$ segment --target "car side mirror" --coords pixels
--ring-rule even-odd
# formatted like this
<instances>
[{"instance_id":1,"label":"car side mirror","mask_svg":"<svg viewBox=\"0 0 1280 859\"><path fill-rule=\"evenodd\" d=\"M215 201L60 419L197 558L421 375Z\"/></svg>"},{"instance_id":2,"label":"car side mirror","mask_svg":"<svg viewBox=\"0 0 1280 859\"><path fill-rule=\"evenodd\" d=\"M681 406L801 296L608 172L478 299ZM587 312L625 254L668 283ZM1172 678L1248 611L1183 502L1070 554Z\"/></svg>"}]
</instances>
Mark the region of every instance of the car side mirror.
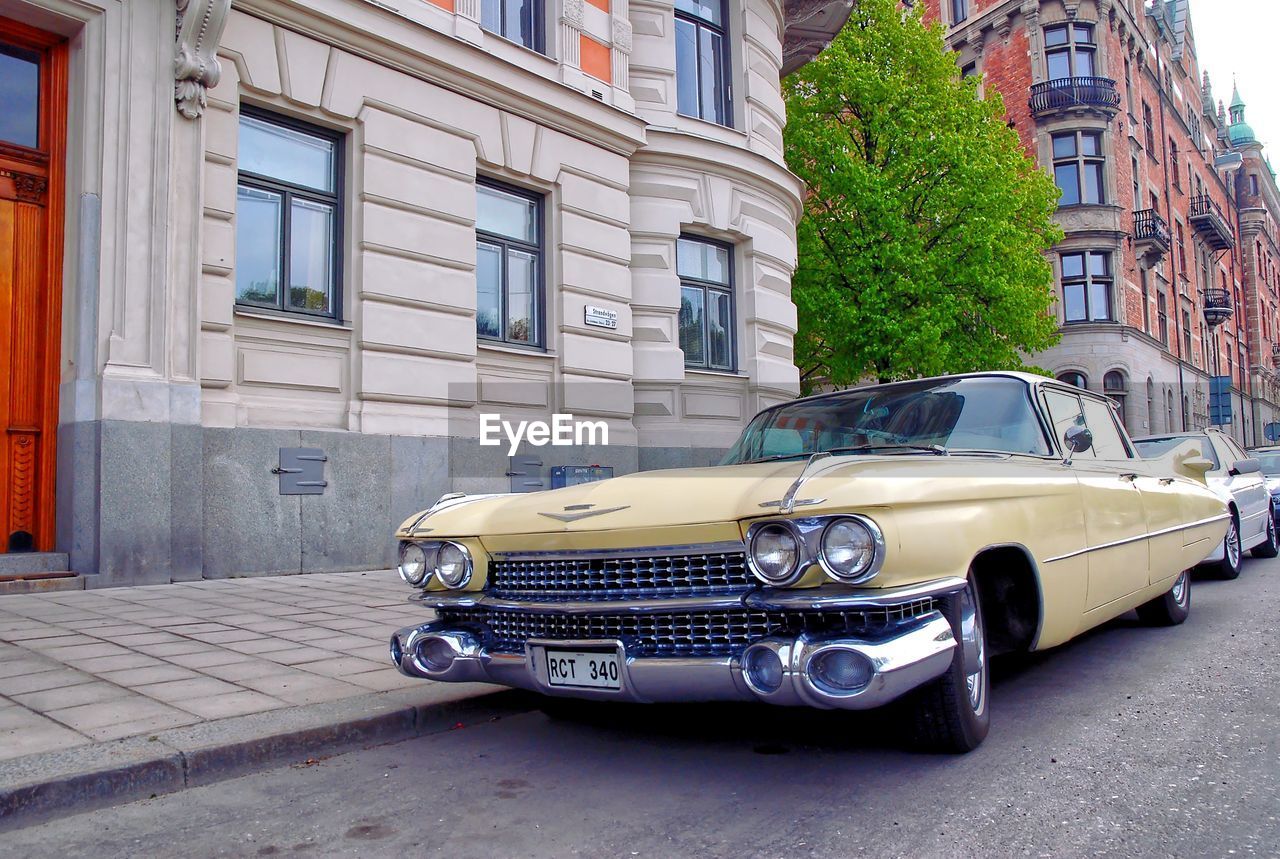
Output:
<instances>
[{"instance_id":1,"label":"car side mirror","mask_svg":"<svg viewBox=\"0 0 1280 859\"><path fill-rule=\"evenodd\" d=\"M1070 465L1073 455L1087 451L1093 446L1093 437L1091 431L1085 426L1076 425L1067 429L1063 439L1067 450L1067 454L1063 461L1063 465Z\"/></svg>"},{"instance_id":2,"label":"car side mirror","mask_svg":"<svg viewBox=\"0 0 1280 859\"><path fill-rule=\"evenodd\" d=\"M1259 461L1254 458L1249 458L1236 461L1229 471L1230 476L1234 476L1257 473L1261 471L1261 466Z\"/></svg>"}]
</instances>

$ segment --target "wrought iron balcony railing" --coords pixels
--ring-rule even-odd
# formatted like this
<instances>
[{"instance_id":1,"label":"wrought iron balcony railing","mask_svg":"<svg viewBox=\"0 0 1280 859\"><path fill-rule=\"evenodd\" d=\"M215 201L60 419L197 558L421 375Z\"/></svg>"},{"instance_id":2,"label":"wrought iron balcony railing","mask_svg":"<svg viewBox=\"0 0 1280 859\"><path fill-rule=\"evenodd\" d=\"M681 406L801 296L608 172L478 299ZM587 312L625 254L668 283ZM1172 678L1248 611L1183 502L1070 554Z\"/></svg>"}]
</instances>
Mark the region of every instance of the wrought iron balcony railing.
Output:
<instances>
[{"instance_id":1,"label":"wrought iron balcony railing","mask_svg":"<svg viewBox=\"0 0 1280 859\"><path fill-rule=\"evenodd\" d=\"M1203 290L1203 313L1207 324L1211 327L1221 324L1230 318L1234 311L1231 296L1227 290L1215 288Z\"/></svg>"},{"instance_id":2,"label":"wrought iron balcony railing","mask_svg":"<svg viewBox=\"0 0 1280 859\"><path fill-rule=\"evenodd\" d=\"M1100 111L1112 117L1119 111L1120 97L1114 80L1100 77L1073 77L1047 81L1031 85L1030 106L1033 114L1038 117L1076 109Z\"/></svg>"},{"instance_id":3,"label":"wrought iron balcony railing","mask_svg":"<svg viewBox=\"0 0 1280 859\"><path fill-rule=\"evenodd\" d=\"M1228 220L1218 205L1205 193L1192 198L1189 211L1189 219L1194 229L1213 250L1224 250L1234 247L1235 242L1234 233Z\"/></svg>"},{"instance_id":4,"label":"wrought iron balcony railing","mask_svg":"<svg viewBox=\"0 0 1280 859\"><path fill-rule=\"evenodd\" d=\"M1140 243L1150 243L1160 246L1162 252L1167 252L1171 248L1172 238L1167 221L1154 209L1148 209L1135 212L1134 217L1134 241Z\"/></svg>"}]
</instances>

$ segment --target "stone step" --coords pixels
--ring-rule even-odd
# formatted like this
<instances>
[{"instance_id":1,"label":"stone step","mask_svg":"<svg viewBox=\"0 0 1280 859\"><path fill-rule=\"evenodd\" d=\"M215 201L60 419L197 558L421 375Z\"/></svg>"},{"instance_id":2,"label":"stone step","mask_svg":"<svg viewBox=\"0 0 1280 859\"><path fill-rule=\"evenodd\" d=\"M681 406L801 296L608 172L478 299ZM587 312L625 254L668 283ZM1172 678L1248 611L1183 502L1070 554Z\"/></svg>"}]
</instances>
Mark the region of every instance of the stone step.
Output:
<instances>
[{"instance_id":1,"label":"stone step","mask_svg":"<svg viewBox=\"0 0 1280 859\"><path fill-rule=\"evenodd\" d=\"M85 586L85 577L69 572L44 573L30 574L30 577L0 576L0 596L21 594L44 593L58 591L83 590Z\"/></svg>"},{"instance_id":2,"label":"stone step","mask_svg":"<svg viewBox=\"0 0 1280 859\"><path fill-rule=\"evenodd\" d=\"M25 553L0 553L0 576L12 576L33 573L64 572L69 571L69 559L67 554L63 553L41 552L27 552Z\"/></svg>"}]
</instances>

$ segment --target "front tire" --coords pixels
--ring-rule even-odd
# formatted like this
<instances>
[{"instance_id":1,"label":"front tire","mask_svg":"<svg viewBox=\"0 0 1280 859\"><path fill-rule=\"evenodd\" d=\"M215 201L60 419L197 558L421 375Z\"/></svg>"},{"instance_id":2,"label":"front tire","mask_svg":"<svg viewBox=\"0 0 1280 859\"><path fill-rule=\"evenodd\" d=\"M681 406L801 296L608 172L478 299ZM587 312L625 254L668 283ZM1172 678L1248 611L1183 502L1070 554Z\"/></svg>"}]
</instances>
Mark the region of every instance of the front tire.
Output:
<instances>
[{"instance_id":1,"label":"front tire","mask_svg":"<svg viewBox=\"0 0 1280 859\"><path fill-rule=\"evenodd\" d=\"M942 611L951 624L957 644L952 662L946 673L905 697L902 703L906 723L910 726L912 745L924 751L958 754L976 749L989 732L990 722L989 700L990 690L989 658L981 605L972 577L964 590L943 600Z\"/></svg>"},{"instance_id":2,"label":"front tire","mask_svg":"<svg viewBox=\"0 0 1280 859\"><path fill-rule=\"evenodd\" d=\"M1280 553L1280 542L1278 542L1274 511L1268 509L1266 540L1251 550L1251 555L1255 558L1267 559L1276 558Z\"/></svg>"},{"instance_id":3,"label":"front tire","mask_svg":"<svg viewBox=\"0 0 1280 859\"><path fill-rule=\"evenodd\" d=\"M1207 565L1206 569L1217 578L1224 580L1235 580L1240 574L1242 563L1242 551L1238 517L1233 513L1231 517L1228 532L1224 538L1222 559Z\"/></svg>"},{"instance_id":4,"label":"front tire","mask_svg":"<svg viewBox=\"0 0 1280 859\"><path fill-rule=\"evenodd\" d=\"M1191 603L1191 585L1189 571L1183 571L1175 580L1170 591L1140 606L1136 610L1140 620L1146 624L1154 626L1169 626L1182 624L1189 615Z\"/></svg>"}]
</instances>

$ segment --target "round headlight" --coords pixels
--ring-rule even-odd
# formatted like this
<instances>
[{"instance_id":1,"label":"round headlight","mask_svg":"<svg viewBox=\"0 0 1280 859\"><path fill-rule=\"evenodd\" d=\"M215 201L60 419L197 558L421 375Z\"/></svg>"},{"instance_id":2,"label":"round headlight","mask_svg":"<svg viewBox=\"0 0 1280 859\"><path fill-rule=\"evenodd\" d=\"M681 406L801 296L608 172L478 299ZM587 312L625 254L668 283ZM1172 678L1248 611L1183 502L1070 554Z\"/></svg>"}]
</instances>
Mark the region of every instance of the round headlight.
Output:
<instances>
[{"instance_id":1,"label":"round headlight","mask_svg":"<svg viewBox=\"0 0 1280 859\"><path fill-rule=\"evenodd\" d=\"M751 567L755 575L767 584L777 584L786 583L792 576L795 571L800 553L800 547L796 536L790 528L780 523L772 523L759 528L752 537L750 548Z\"/></svg>"},{"instance_id":2,"label":"round headlight","mask_svg":"<svg viewBox=\"0 0 1280 859\"><path fill-rule=\"evenodd\" d=\"M436 573L441 583L450 588L455 589L463 587L470 580L472 566L470 556L467 550L458 543L446 542L440 547L436 563Z\"/></svg>"},{"instance_id":3,"label":"round headlight","mask_svg":"<svg viewBox=\"0 0 1280 859\"><path fill-rule=\"evenodd\" d=\"M408 584L416 586L422 584L428 577L431 571L430 560L426 551L423 547L415 543L405 543L401 545L400 554L399 574Z\"/></svg>"},{"instance_id":4,"label":"round headlight","mask_svg":"<svg viewBox=\"0 0 1280 859\"><path fill-rule=\"evenodd\" d=\"M826 528L821 539L820 560L828 575L837 580L845 582L862 580L870 574L874 574L882 539L877 528L867 521L850 518L834 520Z\"/></svg>"}]
</instances>

